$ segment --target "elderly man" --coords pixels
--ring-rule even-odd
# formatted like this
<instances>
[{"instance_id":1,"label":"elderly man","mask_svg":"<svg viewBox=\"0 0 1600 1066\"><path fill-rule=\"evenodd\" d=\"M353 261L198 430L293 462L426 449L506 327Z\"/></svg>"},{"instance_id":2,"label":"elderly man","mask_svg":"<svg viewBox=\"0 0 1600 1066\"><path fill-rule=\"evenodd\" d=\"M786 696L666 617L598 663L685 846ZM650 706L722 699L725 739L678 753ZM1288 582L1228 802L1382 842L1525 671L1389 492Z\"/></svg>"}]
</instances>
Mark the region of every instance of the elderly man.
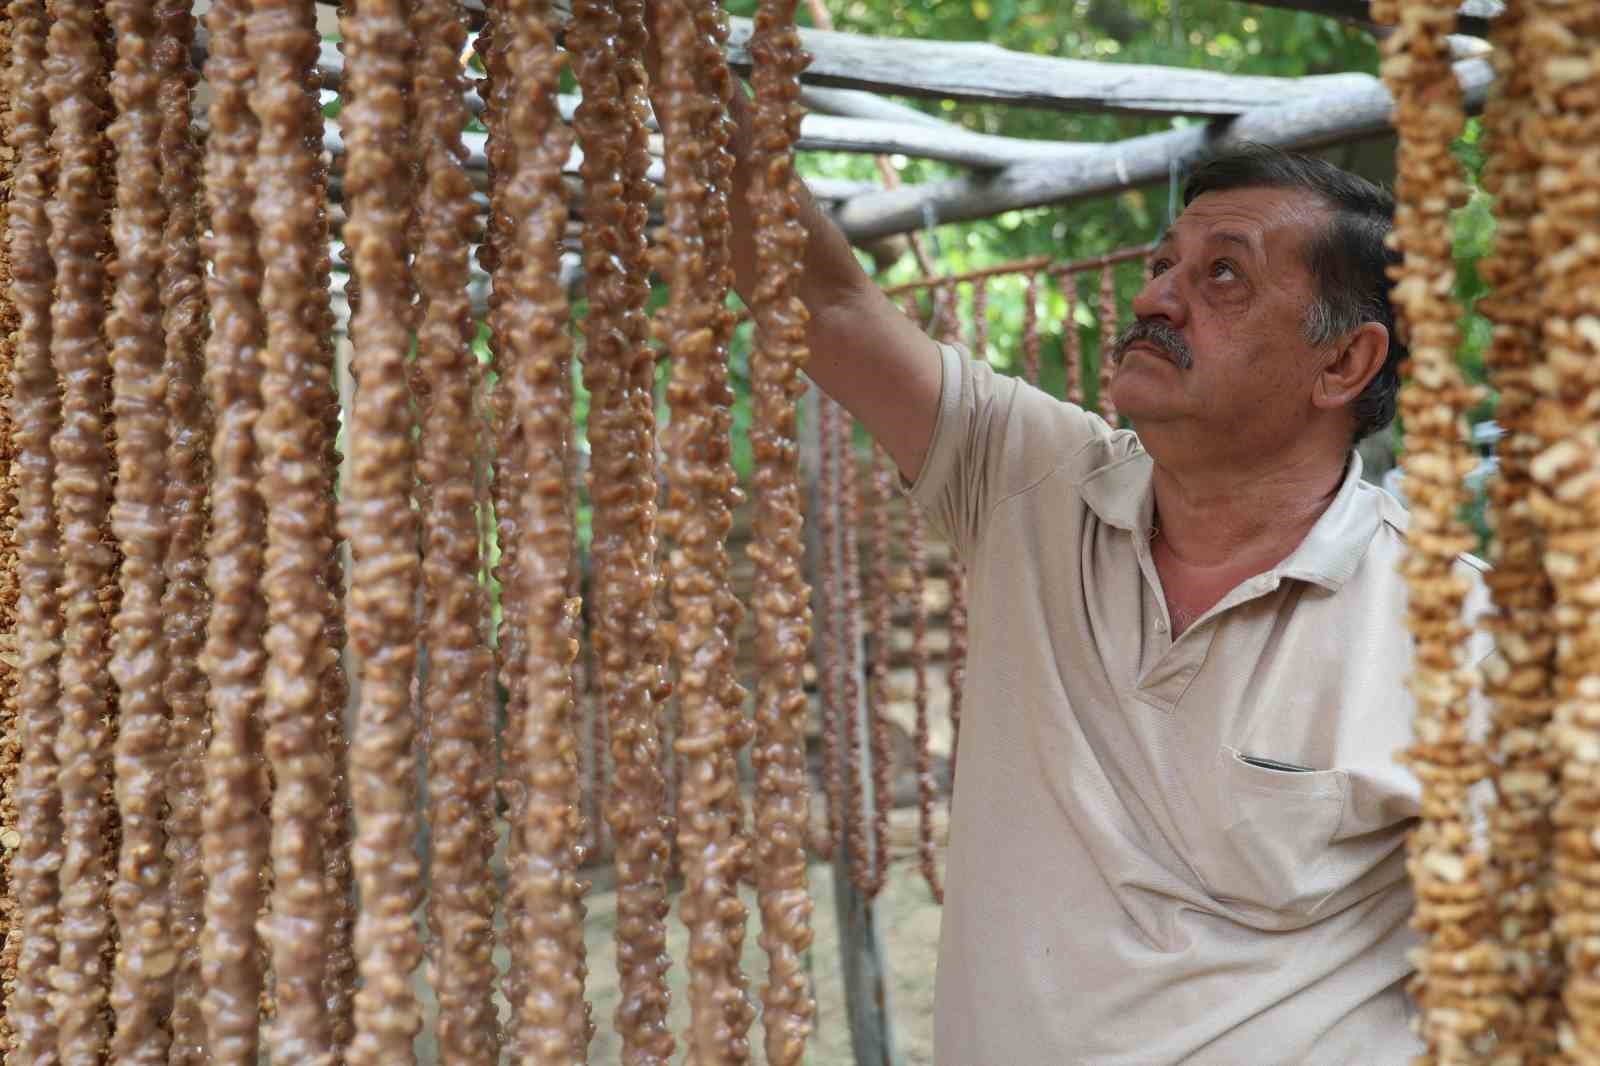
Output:
<instances>
[{"instance_id":1,"label":"elderly man","mask_svg":"<svg viewBox=\"0 0 1600 1066\"><path fill-rule=\"evenodd\" d=\"M1150 1066L1178 1062L1238 1066L1401 1066L1416 1052L1405 993L1411 897L1403 865L1404 835L1418 808L1416 785L1393 759L1409 739L1409 651L1399 564L1407 515L1393 498L1362 481L1354 442L1392 420L1403 348L1396 337L1385 272L1392 199L1379 188L1317 160L1254 147L1211 160L1190 177L1181 214L1153 254L1131 326L1116 345L1112 397L1135 428L1123 431L925 337L866 277L840 234L811 204L802 296L810 311L811 377L874 433L969 569L972 641L936 995L936 1057L941 1066ZM749 279L749 241L737 250L743 279Z\"/></svg>"}]
</instances>

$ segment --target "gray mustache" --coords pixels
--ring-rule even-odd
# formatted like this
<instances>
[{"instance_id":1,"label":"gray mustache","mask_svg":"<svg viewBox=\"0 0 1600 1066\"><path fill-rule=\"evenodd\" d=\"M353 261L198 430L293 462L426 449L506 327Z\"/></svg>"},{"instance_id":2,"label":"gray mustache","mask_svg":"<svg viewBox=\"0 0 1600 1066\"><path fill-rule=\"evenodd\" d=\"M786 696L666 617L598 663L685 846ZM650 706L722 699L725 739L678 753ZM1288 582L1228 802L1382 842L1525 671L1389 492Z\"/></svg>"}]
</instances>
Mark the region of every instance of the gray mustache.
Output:
<instances>
[{"instance_id":1,"label":"gray mustache","mask_svg":"<svg viewBox=\"0 0 1600 1066\"><path fill-rule=\"evenodd\" d=\"M1185 339L1176 329L1159 319L1139 320L1125 329L1116 339L1112 352L1112 363L1119 365L1130 347L1140 343L1148 344L1161 350L1170 356L1179 369L1188 370L1193 364L1193 357Z\"/></svg>"}]
</instances>

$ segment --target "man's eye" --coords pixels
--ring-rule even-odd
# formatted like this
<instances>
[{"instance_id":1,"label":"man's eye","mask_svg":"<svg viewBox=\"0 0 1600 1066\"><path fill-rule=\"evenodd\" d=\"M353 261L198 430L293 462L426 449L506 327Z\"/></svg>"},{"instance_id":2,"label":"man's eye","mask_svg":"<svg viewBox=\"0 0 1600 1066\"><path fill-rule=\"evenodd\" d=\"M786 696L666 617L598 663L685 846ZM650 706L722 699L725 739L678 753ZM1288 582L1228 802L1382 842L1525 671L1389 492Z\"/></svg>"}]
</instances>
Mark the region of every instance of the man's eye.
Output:
<instances>
[{"instance_id":1,"label":"man's eye","mask_svg":"<svg viewBox=\"0 0 1600 1066\"><path fill-rule=\"evenodd\" d=\"M1234 277L1236 273L1233 266L1229 261L1223 260L1217 260L1212 264L1211 271L1212 278Z\"/></svg>"},{"instance_id":2,"label":"man's eye","mask_svg":"<svg viewBox=\"0 0 1600 1066\"><path fill-rule=\"evenodd\" d=\"M1164 259L1159 259L1154 261L1150 265L1149 272L1151 277L1155 277L1165 272L1170 266L1169 260Z\"/></svg>"}]
</instances>

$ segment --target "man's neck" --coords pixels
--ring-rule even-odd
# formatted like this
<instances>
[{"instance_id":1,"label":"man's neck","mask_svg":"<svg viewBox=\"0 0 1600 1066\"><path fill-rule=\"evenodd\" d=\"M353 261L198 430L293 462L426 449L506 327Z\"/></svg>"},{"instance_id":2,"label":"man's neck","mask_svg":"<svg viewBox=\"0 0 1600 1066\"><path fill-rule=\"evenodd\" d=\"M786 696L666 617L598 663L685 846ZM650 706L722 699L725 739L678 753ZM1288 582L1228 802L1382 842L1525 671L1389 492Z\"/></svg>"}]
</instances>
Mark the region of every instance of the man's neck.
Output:
<instances>
[{"instance_id":1,"label":"man's neck","mask_svg":"<svg viewBox=\"0 0 1600 1066\"><path fill-rule=\"evenodd\" d=\"M1333 500L1343 480L1347 460L1327 452L1310 452L1278 460L1269 468L1249 470L1231 464L1206 467L1156 462L1154 470L1155 523L1166 552L1187 568L1241 570L1259 574L1290 555Z\"/></svg>"}]
</instances>

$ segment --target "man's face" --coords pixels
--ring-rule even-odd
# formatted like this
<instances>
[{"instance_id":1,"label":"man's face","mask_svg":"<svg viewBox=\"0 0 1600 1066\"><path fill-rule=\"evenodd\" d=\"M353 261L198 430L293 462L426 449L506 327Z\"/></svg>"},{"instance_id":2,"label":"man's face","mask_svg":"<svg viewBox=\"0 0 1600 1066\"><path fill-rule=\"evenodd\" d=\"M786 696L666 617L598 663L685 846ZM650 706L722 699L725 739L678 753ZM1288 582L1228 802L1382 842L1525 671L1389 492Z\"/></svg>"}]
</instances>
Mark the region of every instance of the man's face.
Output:
<instances>
[{"instance_id":1,"label":"man's face","mask_svg":"<svg viewBox=\"0 0 1600 1066\"><path fill-rule=\"evenodd\" d=\"M1327 210L1307 192L1272 188L1248 188L1201 194L1184 211L1151 256L1148 281L1132 305L1136 319L1113 355L1119 359L1110 391L1117 409L1130 417L1145 439L1164 438L1210 453L1271 446L1291 438L1315 412L1310 398L1322 361L1304 338L1302 326L1315 289L1302 250L1327 222Z\"/></svg>"}]
</instances>

